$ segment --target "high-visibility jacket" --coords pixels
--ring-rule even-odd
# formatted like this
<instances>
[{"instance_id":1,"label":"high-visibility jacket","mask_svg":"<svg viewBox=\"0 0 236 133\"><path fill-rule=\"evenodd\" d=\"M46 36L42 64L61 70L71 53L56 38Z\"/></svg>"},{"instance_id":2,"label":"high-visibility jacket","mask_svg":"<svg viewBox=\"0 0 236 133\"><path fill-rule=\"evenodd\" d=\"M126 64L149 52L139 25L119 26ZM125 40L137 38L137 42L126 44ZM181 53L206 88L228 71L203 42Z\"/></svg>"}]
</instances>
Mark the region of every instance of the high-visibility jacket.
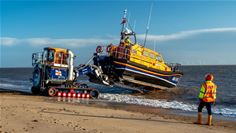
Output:
<instances>
[{"instance_id":1,"label":"high-visibility jacket","mask_svg":"<svg viewBox=\"0 0 236 133\"><path fill-rule=\"evenodd\" d=\"M125 43L131 44L133 42L128 38L126 38L125 41Z\"/></svg>"},{"instance_id":2,"label":"high-visibility jacket","mask_svg":"<svg viewBox=\"0 0 236 133\"><path fill-rule=\"evenodd\" d=\"M207 102L215 102L216 96L216 92L217 86L211 81L206 81L206 82L202 84L199 95L198 97L204 101Z\"/></svg>"}]
</instances>

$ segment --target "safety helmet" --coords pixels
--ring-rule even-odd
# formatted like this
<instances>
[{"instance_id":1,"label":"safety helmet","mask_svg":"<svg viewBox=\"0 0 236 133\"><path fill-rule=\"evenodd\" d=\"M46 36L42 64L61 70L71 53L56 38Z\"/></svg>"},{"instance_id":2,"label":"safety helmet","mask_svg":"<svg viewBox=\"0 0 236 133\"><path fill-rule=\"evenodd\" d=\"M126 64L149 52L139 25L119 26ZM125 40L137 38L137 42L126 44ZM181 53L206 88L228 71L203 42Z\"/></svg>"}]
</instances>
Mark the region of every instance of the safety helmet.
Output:
<instances>
[{"instance_id":1,"label":"safety helmet","mask_svg":"<svg viewBox=\"0 0 236 133\"><path fill-rule=\"evenodd\" d=\"M214 77L213 74L209 73L205 75L205 81L213 81Z\"/></svg>"}]
</instances>

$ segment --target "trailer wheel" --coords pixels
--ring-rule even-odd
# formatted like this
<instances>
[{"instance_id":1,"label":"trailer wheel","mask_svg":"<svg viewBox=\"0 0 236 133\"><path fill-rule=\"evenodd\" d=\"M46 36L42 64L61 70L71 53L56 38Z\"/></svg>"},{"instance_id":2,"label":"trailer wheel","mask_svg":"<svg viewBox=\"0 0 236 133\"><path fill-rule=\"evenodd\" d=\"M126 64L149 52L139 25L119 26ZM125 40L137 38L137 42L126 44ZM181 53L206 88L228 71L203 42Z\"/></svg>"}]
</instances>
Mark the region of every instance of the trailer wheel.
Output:
<instances>
[{"instance_id":1,"label":"trailer wheel","mask_svg":"<svg viewBox=\"0 0 236 133\"><path fill-rule=\"evenodd\" d=\"M57 89L54 87L50 87L47 92L49 97L50 95L52 97L56 95L57 93Z\"/></svg>"},{"instance_id":2,"label":"trailer wheel","mask_svg":"<svg viewBox=\"0 0 236 133\"><path fill-rule=\"evenodd\" d=\"M97 90L91 90L90 93L91 98L96 99L94 98L98 98L99 95L99 91Z\"/></svg>"}]
</instances>

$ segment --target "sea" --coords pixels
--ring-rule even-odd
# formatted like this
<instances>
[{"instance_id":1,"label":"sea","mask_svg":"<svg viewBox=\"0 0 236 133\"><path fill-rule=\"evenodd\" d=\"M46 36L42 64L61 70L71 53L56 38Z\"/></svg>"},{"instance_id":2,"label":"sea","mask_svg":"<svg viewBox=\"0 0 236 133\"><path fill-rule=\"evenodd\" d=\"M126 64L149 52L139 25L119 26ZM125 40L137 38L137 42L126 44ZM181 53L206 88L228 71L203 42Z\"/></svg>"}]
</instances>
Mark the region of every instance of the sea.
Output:
<instances>
[{"instance_id":1,"label":"sea","mask_svg":"<svg viewBox=\"0 0 236 133\"><path fill-rule=\"evenodd\" d=\"M86 77L80 78L80 82L88 84L91 87L98 89L101 93L99 97L100 100L117 103L135 104L136 105L147 106L166 109L175 110L178 112L183 113L196 114L199 101L197 97L199 92L199 88L204 81L204 76L208 73L214 73L214 82L218 85L217 94L217 98L215 106L213 106L213 114L227 119L236 120L236 65L216 65L214 66L182 66L181 69L184 74L179 83L177 88L173 89L174 92L170 89L165 92L173 94L165 98L160 98L158 95L154 97L152 92L151 95L153 96L148 96L149 94L139 95L128 89L116 86L112 87L90 83ZM30 78L32 78L32 74L33 68L0 68L0 90L12 90L26 92L30 92L31 85ZM206 112L206 110L203 111Z\"/></svg>"}]
</instances>

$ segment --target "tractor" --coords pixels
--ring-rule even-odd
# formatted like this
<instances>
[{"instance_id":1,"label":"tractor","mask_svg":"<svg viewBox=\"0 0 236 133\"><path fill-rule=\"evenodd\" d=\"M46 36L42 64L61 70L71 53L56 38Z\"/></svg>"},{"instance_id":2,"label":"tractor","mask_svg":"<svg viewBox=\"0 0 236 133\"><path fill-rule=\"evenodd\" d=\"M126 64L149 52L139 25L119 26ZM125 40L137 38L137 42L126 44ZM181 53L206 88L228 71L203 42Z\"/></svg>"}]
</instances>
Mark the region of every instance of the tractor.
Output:
<instances>
[{"instance_id":1,"label":"tractor","mask_svg":"<svg viewBox=\"0 0 236 133\"><path fill-rule=\"evenodd\" d=\"M97 75L98 69L94 67L89 65L81 67L74 67L74 62L75 56L74 54L71 50L67 49L59 48L45 47L42 52L33 53L32 56L33 75L32 82L32 86L31 90L33 94L41 94L51 96L61 95L72 96L72 95L77 96L82 96L94 98L98 98L99 92L97 89L89 88L88 85L84 84L80 84L78 81L78 77L86 74L93 75L99 79L100 75Z\"/></svg>"}]
</instances>

